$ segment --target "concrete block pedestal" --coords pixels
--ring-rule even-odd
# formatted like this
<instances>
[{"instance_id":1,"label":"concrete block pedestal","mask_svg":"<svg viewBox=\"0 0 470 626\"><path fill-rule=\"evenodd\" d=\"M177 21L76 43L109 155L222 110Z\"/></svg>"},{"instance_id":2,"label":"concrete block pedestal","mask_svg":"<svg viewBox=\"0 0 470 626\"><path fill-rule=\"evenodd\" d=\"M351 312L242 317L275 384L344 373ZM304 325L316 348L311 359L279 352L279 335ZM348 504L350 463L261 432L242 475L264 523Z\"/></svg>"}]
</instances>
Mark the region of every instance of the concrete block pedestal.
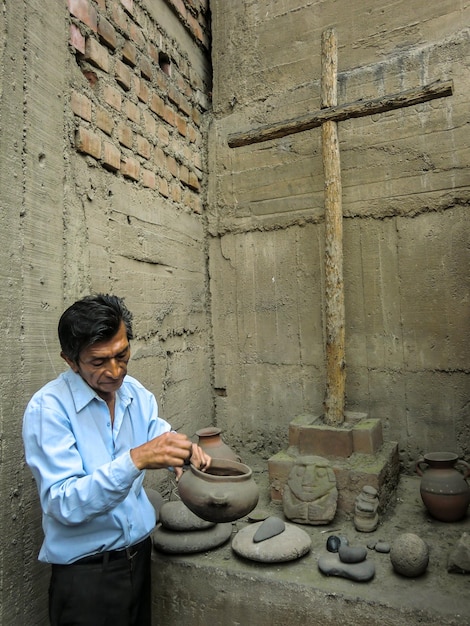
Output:
<instances>
[{"instance_id":1,"label":"concrete block pedestal","mask_svg":"<svg viewBox=\"0 0 470 626\"><path fill-rule=\"evenodd\" d=\"M284 487L297 457L314 455L329 459L336 476L338 493L338 512L353 514L355 499L365 485L371 485L377 489L381 510L385 509L398 483L399 468L398 445L394 442L383 443L382 426L380 419L370 419L365 413L346 412L344 424L336 427L325 424L321 416L305 415L298 416L289 424L289 446L287 450L279 452L268 460L268 469L272 502L281 502Z\"/></svg>"}]
</instances>

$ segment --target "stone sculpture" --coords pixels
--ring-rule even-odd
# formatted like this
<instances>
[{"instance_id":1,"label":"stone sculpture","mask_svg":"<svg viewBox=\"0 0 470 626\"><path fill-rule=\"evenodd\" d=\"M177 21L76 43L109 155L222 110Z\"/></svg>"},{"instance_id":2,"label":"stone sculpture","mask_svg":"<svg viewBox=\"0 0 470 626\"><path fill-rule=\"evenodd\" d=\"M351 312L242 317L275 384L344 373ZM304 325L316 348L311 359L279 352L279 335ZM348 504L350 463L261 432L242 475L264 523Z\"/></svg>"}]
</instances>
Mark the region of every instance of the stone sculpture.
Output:
<instances>
[{"instance_id":1,"label":"stone sculpture","mask_svg":"<svg viewBox=\"0 0 470 626\"><path fill-rule=\"evenodd\" d=\"M338 495L335 474L328 460L318 456L304 456L298 457L289 475L283 494L283 508L285 516L289 519L297 523L315 525L328 524L334 517L336 512Z\"/></svg>"},{"instance_id":2,"label":"stone sculpture","mask_svg":"<svg viewBox=\"0 0 470 626\"><path fill-rule=\"evenodd\" d=\"M378 494L377 490L373 486L365 485L355 501L354 524L357 531L364 532L373 532L377 527L379 522L378 507L379 507Z\"/></svg>"}]
</instances>

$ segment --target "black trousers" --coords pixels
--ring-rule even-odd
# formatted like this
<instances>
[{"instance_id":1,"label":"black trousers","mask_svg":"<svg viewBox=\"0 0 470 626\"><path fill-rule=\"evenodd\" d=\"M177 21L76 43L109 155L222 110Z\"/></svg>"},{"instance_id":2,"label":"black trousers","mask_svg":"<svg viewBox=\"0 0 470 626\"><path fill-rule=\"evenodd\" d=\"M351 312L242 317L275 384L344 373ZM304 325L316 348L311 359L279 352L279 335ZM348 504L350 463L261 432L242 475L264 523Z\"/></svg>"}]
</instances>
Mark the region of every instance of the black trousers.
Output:
<instances>
[{"instance_id":1,"label":"black trousers","mask_svg":"<svg viewBox=\"0 0 470 626\"><path fill-rule=\"evenodd\" d=\"M151 583L150 578L151 540L148 538L136 546L125 551L111 552L86 558L69 565L52 565L49 593L49 613L51 626L151 626Z\"/></svg>"}]
</instances>

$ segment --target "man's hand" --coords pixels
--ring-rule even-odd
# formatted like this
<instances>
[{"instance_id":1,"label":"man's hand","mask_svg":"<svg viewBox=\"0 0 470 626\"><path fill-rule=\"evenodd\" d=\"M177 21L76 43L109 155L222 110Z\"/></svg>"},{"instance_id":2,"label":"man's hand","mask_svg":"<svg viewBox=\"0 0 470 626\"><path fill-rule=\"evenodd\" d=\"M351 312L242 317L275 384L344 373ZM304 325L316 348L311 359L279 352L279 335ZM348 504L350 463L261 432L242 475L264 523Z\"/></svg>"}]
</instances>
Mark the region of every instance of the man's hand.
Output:
<instances>
[{"instance_id":1,"label":"man's hand","mask_svg":"<svg viewBox=\"0 0 470 626\"><path fill-rule=\"evenodd\" d=\"M170 467L174 467L178 479L181 475L183 465L190 462L203 471L209 467L211 459L200 447L192 443L188 437L181 433L167 432L138 447L131 449L130 453L133 461L137 468L141 470L146 469L157 469Z\"/></svg>"}]
</instances>

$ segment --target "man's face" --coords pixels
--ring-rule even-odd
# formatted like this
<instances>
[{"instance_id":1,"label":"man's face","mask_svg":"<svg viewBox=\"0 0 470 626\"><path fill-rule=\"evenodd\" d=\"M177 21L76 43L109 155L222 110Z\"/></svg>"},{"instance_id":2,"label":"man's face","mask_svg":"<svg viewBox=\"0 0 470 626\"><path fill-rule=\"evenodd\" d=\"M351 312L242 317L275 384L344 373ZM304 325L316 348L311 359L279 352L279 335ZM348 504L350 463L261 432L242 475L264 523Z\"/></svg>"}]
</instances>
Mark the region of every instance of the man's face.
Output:
<instances>
[{"instance_id":1,"label":"man's face","mask_svg":"<svg viewBox=\"0 0 470 626\"><path fill-rule=\"evenodd\" d=\"M100 397L107 401L111 399L120 387L127 372L127 366L130 356L130 347L125 326L122 321L119 330L111 339L96 343L82 350L77 364L64 355L63 357L74 372L78 373L91 388L95 390Z\"/></svg>"}]
</instances>

